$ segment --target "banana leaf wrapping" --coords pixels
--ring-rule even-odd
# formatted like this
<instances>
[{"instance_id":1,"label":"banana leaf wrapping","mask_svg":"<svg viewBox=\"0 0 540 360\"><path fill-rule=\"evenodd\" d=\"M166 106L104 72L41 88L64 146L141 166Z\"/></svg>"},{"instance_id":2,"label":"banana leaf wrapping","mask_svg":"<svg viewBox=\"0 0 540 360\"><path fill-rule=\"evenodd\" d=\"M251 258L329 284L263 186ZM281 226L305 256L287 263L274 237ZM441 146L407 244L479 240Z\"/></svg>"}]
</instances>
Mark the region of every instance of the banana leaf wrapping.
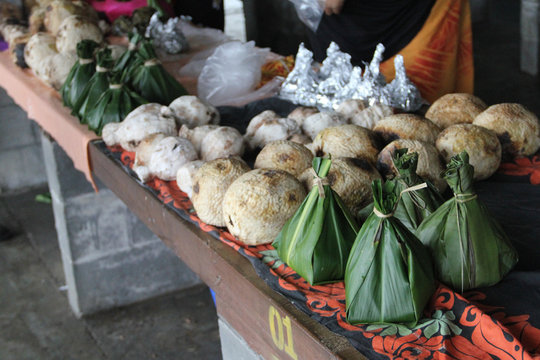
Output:
<instances>
[{"instance_id":1,"label":"banana leaf wrapping","mask_svg":"<svg viewBox=\"0 0 540 360\"><path fill-rule=\"evenodd\" d=\"M347 321L352 324L402 323L413 327L421 317L424 308L435 290L435 283L431 259L427 249L393 214L400 195L395 192L396 183L390 181L383 184L379 179L372 182L374 202L374 211L367 219L358 234L348 259L345 276L346 307Z\"/></svg>"},{"instance_id":2,"label":"banana leaf wrapping","mask_svg":"<svg viewBox=\"0 0 540 360\"><path fill-rule=\"evenodd\" d=\"M423 220L437 209L444 203L444 199L434 185L429 181L425 180L416 173L418 161L418 154L414 152L412 153L407 153L407 149L397 149L393 155L393 163L398 173L397 177L389 181L395 182L395 191L396 195L400 193L405 189L419 184L426 183L426 187L418 190L403 193L394 212L394 217L398 219L413 233ZM373 210L373 203L360 211L359 218L364 221L370 215Z\"/></svg>"},{"instance_id":3,"label":"banana leaf wrapping","mask_svg":"<svg viewBox=\"0 0 540 360\"><path fill-rule=\"evenodd\" d=\"M93 109L101 95L109 88L109 73L113 65L113 61L110 49L105 48L98 51L96 55L96 71L85 86L80 96L77 100L72 108L72 114L78 116L81 123L85 124L87 118L86 113Z\"/></svg>"},{"instance_id":4,"label":"banana leaf wrapping","mask_svg":"<svg viewBox=\"0 0 540 360\"><path fill-rule=\"evenodd\" d=\"M451 159L443 175L454 193L454 197L447 201L437 210L425 219L415 232L420 240L430 249L438 278L444 283L461 292L474 288L493 285L498 282L511 270L518 260L518 256L510 241L501 227L491 215L486 207L477 197L473 188L474 167L469 164L469 155L464 151Z\"/></svg>"},{"instance_id":5,"label":"banana leaf wrapping","mask_svg":"<svg viewBox=\"0 0 540 360\"><path fill-rule=\"evenodd\" d=\"M293 217L286 223L274 242L273 245L277 250L279 257L312 285L339 281L343 280L345 268L349 253L359 228L349 211L343 203L338 194L333 191L329 185L323 185L325 176L327 175L331 165L331 160L317 157L313 159L314 179L317 184L310 192Z\"/></svg>"},{"instance_id":6,"label":"banana leaf wrapping","mask_svg":"<svg viewBox=\"0 0 540 360\"><path fill-rule=\"evenodd\" d=\"M129 40L129 44L128 48L116 61L113 68L113 71L118 72L124 72L124 82L129 83L130 79L129 77L133 69L137 67L139 63L136 56L137 52L137 47L140 42L143 38L139 33L135 32L130 35Z\"/></svg>"},{"instance_id":7,"label":"banana leaf wrapping","mask_svg":"<svg viewBox=\"0 0 540 360\"><path fill-rule=\"evenodd\" d=\"M87 83L95 72L94 51L99 45L98 43L92 40L87 39L80 41L77 45L77 52L78 60L71 69L66 80L60 90L64 106L72 108L81 95Z\"/></svg>"},{"instance_id":8,"label":"banana leaf wrapping","mask_svg":"<svg viewBox=\"0 0 540 360\"><path fill-rule=\"evenodd\" d=\"M132 110L141 105L147 103L144 99L124 85L122 81L122 73L118 72L112 74L109 87L103 93L99 98L94 108L88 111L85 119L90 129L100 135L103 128L107 123L116 122L121 122Z\"/></svg>"},{"instance_id":9,"label":"banana leaf wrapping","mask_svg":"<svg viewBox=\"0 0 540 360\"><path fill-rule=\"evenodd\" d=\"M134 90L150 102L155 102L167 105L180 96L187 95L187 92L183 86L165 70L157 58L153 47L151 43L147 41L143 41L140 45L139 50L136 55L137 59L137 66L132 68L129 75L130 83Z\"/></svg>"}]
</instances>

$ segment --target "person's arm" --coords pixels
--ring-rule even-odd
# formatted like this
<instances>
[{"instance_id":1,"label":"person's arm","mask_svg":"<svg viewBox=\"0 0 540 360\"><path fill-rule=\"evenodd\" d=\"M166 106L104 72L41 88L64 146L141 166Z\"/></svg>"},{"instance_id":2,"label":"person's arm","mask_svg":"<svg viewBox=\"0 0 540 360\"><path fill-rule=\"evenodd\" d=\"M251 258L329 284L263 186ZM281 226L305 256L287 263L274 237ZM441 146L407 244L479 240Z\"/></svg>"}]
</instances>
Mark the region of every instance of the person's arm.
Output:
<instances>
[{"instance_id":1,"label":"person's arm","mask_svg":"<svg viewBox=\"0 0 540 360\"><path fill-rule=\"evenodd\" d=\"M327 16L328 15L339 14L341 11L344 4L345 0L325 0L325 5L324 10Z\"/></svg>"}]
</instances>

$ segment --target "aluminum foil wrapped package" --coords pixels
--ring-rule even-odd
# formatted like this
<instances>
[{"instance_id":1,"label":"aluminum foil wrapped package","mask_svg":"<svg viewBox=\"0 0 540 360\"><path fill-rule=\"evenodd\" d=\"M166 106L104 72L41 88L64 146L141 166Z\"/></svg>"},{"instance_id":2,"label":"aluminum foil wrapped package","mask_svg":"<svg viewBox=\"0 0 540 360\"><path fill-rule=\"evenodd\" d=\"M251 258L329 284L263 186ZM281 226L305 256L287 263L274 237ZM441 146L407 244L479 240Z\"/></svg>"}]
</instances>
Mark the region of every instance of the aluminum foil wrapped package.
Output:
<instances>
[{"instance_id":1,"label":"aluminum foil wrapped package","mask_svg":"<svg viewBox=\"0 0 540 360\"><path fill-rule=\"evenodd\" d=\"M153 39L153 43L155 47L163 50L170 54L177 54L181 52L185 52L189 50L189 45L186 38L180 29L179 22L180 18L169 18L165 24L159 18L159 14L156 12L151 18L146 30L145 37Z\"/></svg>"},{"instance_id":2,"label":"aluminum foil wrapped package","mask_svg":"<svg viewBox=\"0 0 540 360\"><path fill-rule=\"evenodd\" d=\"M301 104L307 106L317 106L318 102L317 96L318 82L318 77L312 66L313 58L313 53L307 49L302 42L299 47L295 62L295 66L281 86L280 93L280 97L297 104Z\"/></svg>"},{"instance_id":3,"label":"aluminum foil wrapped package","mask_svg":"<svg viewBox=\"0 0 540 360\"><path fill-rule=\"evenodd\" d=\"M407 112L419 109L426 101L421 96L420 92L407 76L402 55L397 55L394 60L394 65L396 74L394 80L385 87L391 100L390 106L402 109Z\"/></svg>"},{"instance_id":4,"label":"aluminum foil wrapped package","mask_svg":"<svg viewBox=\"0 0 540 360\"><path fill-rule=\"evenodd\" d=\"M373 58L370 63L364 63L364 70L360 67L352 67L349 55L340 51L336 43L331 43L327 51L327 57L317 71L317 64L313 65L312 53L301 44L297 54L295 67L281 86L280 97L300 105L309 106L315 106L322 110L335 110L340 103L349 99L361 99L366 101L371 105L375 103L380 103L401 109L405 111L417 111L424 102L417 88L408 78L406 74L402 56L397 56L395 60L396 77L389 85L380 71L380 66L385 48L381 43L377 45Z\"/></svg>"}]
</instances>

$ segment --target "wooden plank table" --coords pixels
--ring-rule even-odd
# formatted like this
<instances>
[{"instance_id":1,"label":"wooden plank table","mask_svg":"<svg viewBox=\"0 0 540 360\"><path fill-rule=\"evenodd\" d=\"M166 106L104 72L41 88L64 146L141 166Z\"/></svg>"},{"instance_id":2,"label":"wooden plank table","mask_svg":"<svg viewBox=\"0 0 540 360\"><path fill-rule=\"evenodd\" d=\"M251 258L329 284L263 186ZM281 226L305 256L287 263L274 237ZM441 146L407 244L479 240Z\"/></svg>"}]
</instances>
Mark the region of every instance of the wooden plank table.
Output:
<instances>
[{"instance_id":1,"label":"wooden plank table","mask_svg":"<svg viewBox=\"0 0 540 360\"><path fill-rule=\"evenodd\" d=\"M327 359L331 358L354 359L365 359L345 338L334 333L315 321L298 309L285 297L271 289L256 273L249 261L230 247L181 218L165 205L153 194L130 177L119 165L109 158L96 147L95 143L91 143L89 149L93 173L109 188L159 237L210 287L216 292L216 304L218 313L242 336L253 350L267 359Z\"/></svg>"}]
</instances>

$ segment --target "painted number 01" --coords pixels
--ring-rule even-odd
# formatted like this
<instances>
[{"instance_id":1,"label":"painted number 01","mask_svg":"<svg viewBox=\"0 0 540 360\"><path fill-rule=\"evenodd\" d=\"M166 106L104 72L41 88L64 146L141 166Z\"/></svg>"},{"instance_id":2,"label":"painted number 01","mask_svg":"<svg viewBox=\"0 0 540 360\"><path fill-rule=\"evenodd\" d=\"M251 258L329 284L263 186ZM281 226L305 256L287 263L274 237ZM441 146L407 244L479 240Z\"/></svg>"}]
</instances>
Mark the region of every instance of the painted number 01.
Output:
<instances>
[{"instance_id":1,"label":"painted number 01","mask_svg":"<svg viewBox=\"0 0 540 360\"><path fill-rule=\"evenodd\" d=\"M273 341L276 346L279 350L284 350L292 359L298 360L298 357L294 350L294 347L292 334L291 321L288 316L281 317L280 313L272 306L270 306L269 311L269 324Z\"/></svg>"}]
</instances>

